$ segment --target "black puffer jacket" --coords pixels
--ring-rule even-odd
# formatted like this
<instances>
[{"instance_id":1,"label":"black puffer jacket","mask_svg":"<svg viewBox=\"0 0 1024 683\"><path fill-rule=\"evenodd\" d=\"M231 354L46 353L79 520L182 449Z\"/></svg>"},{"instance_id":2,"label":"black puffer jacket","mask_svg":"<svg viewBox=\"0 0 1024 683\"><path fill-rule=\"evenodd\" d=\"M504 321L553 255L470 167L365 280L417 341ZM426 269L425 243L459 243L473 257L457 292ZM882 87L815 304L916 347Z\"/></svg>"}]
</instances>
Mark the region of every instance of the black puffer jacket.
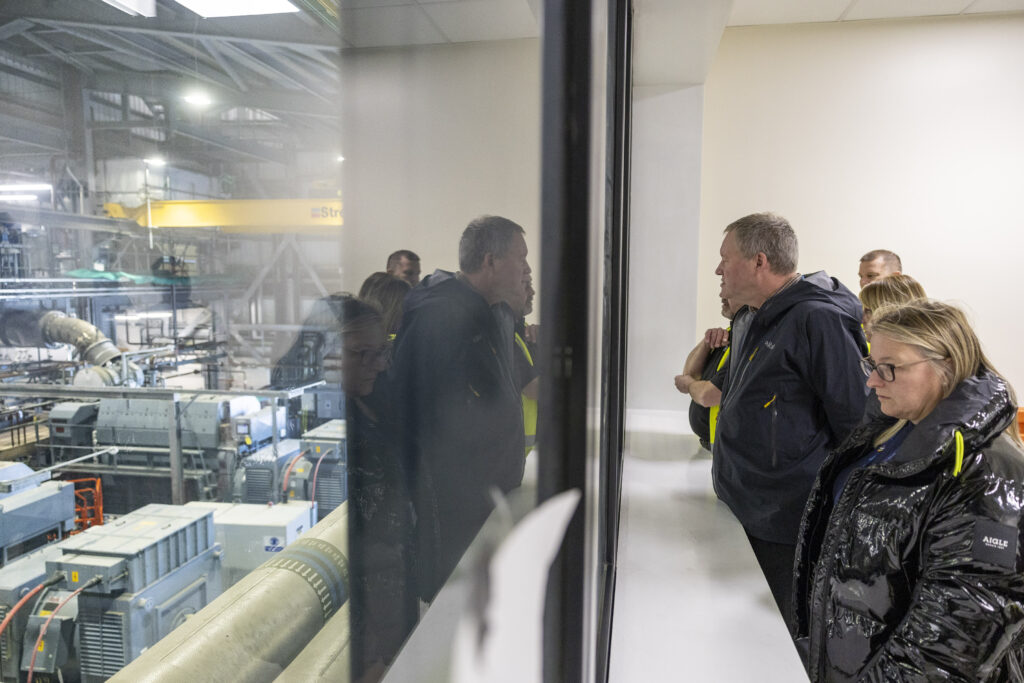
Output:
<instances>
[{"instance_id":1,"label":"black puffer jacket","mask_svg":"<svg viewBox=\"0 0 1024 683\"><path fill-rule=\"evenodd\" d=\"M1024 452L1002 431L1014 420L1016 409L1002 380L985 370L961 384L912 430L890 461L855 470L834 505L833 486L836 474L871 448L874 438L894 421L878 413L865 420L823 466L805 511L797 554L795 584L796 636L809 646L808 668L811 681L1020 681L1024 656L1024 578L1021 551L1024 499Z\"/></svg>"}]
</instances>

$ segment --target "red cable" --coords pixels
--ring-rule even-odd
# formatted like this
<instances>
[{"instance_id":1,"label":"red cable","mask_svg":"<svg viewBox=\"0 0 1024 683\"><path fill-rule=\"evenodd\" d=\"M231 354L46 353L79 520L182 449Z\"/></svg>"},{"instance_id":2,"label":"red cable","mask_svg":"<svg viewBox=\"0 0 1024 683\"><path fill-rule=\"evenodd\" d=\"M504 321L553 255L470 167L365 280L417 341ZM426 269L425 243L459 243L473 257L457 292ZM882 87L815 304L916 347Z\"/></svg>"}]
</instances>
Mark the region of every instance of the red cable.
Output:
<instances>
[{"instance_id":1,"label":"red cable","mask_svg":"<svg viewBox=\"0 0 1024 683\"><path fill-rule=\"evenodd\" d=\"M102 579L97 576L87 582L73 592L58 604L45 621L42 626L33 648L33 652L28 670L27 683L32 683L34 674L34 667L37 655L49 624L64 605L88 587L100 582Z\"/></svg>"},{"instance_id":2,"label":"red cable","mask_svg":"<svg viewBox=\"0 0 1024 683\"><path fill-rule=\"evenodd\" d=\"M16 603L8 613L0 624L0 637L21 607L46 586L45 582L39 584L32 589L22 598Z\"/></svg>"},{"instance_id":3,"label":"red cable","mask_svg":"<svg viewBox=\"0 0 1024 683\"><path fill-rule=\"evenodd\" d=\"M317 461L314 471L312 481L311 494L310 496L311 506L315 504L315 494L318 472L320 465L323 459L328 453L333 451L335 449L329 449L324 451L324 452Z\"/></svg>"},{"instance_id":4,"label":"red cable","mask_svg":"<svg viewBox=\"0 0 1024 683\"><path fill-rule=\"evenodd\" d=\"M282 491L285 495L285 502L287 502L287 497L288 485L290 474L294 466L300 458L307 454L308 450L306 451L300 451L290 463L286 470L283 481Z\"/></svg>"}]
</instances>

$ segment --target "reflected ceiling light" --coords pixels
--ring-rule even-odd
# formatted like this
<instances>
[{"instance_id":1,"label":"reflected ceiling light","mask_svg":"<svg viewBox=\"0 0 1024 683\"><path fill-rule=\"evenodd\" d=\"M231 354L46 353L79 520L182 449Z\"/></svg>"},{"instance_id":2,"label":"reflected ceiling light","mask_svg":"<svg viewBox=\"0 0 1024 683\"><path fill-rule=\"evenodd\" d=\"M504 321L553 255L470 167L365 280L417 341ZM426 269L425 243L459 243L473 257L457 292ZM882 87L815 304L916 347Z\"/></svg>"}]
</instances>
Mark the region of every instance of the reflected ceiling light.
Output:
<instances>
[{"instance_id":1,"label":"reflected ceiling light","mask_svg":"<svg viewBox=\"0 0 1024 683\"><path fill-rule=\"evenodd\" d=\"M198 108L208 107L212 102L211 98L206 93L199 91L194 91L185 95L183 98L186 103Z\"/></svg>"},{"instance_id":2,"label":"reflected ceiling light","mask_svg":"<svg viewBox=\"0 0 1024 683\"><path fill-rule=\"evenodd\" d=\"M244 16L296 12L300 10L287 0L175 0L180 4L197 14L206 18L233 16Z\"/></svg>"},{"instance_id":3,"label":"reflected ceiling light","mask_svg":"<svg viewBox=\"0 0 1024 683\"><path fill-rule=\"evenodd\" d=\"M33 194L8 194L10 195L0 194L0 202L11 202L34 201L40 200L38 196Z\"/></svg>"},{"instance_id":4,"label":"reflected ceiling light","mask_svg":"<svg viewBox=\"0 0 1024 683\"><path fill-rule=\"evenodd\" d=\"M158 157L150 157L143 160L146 165L156 167L161 167L165 166L167 162L164 158Z\"/></svg>"},{"instance_id":5,"label":"reflected ceiling light","mask_svg":"<svg viewBox=\"0 0 1024 683\"><path fill-rule=\"evenodd\" d=\"M45 183L26 183L24 184L0 184L0 192L22 192L45 191L52 191L52 185Z\"/></svg>"},{"instance_id":6,"label":"reflected ceiling light","mask_svg":"<svg viewBox=\"0 0 1024 683\"><path fill-rule=\"evenodd\" d=\"M345 159L346 158L342 155L340 153L337 157L337 162L343 162Z\"/></svg>"},{"instance_id":7,"label":"reflected ceiling light","mask_svg":"<svg viewBox=\"0 0 1024 683\"><path fill-rule=\"evenodd\" d=\"M156 17L156 0L102 0L107 4L121 11L134 16Z\"/></svg>"}]
</instances>

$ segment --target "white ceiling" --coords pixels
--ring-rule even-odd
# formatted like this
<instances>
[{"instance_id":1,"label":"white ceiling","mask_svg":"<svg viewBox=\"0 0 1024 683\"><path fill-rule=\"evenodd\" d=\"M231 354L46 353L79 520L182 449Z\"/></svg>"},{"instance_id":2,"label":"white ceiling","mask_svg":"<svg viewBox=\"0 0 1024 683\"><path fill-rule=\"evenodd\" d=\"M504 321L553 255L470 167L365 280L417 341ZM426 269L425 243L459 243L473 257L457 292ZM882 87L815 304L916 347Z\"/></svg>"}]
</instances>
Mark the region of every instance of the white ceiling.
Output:
<instances>
[{"instance_id":1,"label":"white ceiling","mask_svg":"<svg viewBox=\"0 0 1024 683\"><path fill-rule=\"evenodd\" d=\"M734 26L885 19L932 16L1024 11L1024 0L733 0L728 26Z\"/></svg>"}]
</instances>

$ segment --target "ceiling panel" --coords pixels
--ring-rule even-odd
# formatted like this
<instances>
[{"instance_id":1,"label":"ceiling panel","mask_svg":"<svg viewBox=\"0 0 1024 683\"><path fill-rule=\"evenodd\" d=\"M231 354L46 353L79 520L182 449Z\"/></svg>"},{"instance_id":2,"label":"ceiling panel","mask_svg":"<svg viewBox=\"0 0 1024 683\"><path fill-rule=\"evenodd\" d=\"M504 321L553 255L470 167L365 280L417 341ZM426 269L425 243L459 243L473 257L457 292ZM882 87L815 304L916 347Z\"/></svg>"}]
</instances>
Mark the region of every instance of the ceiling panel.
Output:
<instances>
[{"instance_id":1,"label":"ceiling panel","mask_svg":"<svg viewBox=\"0 0 1024 683\"><path fill-rule=\"evenodd\" d=\"M513 39L539 36L539 27L527 0L459 0L458 2L420 3L423 9L451 42Z\"/></svg>"},{"instance_id":2,"label":"ceiling panel","mask_svg":"<svg viewBox=\"0 0 1024 683\"><path fill-rule=\"evenodd\" d=\"M734 0L728 26L839 21L843 13L855 0Z\"/></svg>"},{"instance_id":3,"label":"ceiling panel","mask_svg":"<svg viewBox=\"0 0 1024 683\"><path fill-rule=\"evenodd\" d=\"M1024 0L975 0L965 11L965 13L980 13L995 12L1024 11Z\"/></svg>"},{"instance_id":4,"label":"ceiling panel","mask_svg":"<svg viewBox=\"0 0 1024 683\"><path fill-rule=\"evenodd\" d=\"M340 14L341 31L345 40L357 48L433 44L448 42L445 37L431 21L421 7L414 5L402 5L342 10Z\"/></svg>"},{"instance_id":5,"label":"ceiling panel","mask_svg":"<svg viewBox=\"0 0 1024 683\"><path fill-rule=\"evenodd\" d=\"M340 0L339 4L342 9L352 9L378 7L405 5L411 5L416 4L414 0Z\"/></svg>"},{"instance_id":6,"label":"ceiling panel","mask_svg":"<svg viewBox=\"0 0 1024 683\"><path fill-rule=\"evenodd\" d=\"M852 20L880 19L923 16L950 15L959 14L970 5L972 0L857 0L846 14L845 19Z\"/></svg>"}]
</instances>

